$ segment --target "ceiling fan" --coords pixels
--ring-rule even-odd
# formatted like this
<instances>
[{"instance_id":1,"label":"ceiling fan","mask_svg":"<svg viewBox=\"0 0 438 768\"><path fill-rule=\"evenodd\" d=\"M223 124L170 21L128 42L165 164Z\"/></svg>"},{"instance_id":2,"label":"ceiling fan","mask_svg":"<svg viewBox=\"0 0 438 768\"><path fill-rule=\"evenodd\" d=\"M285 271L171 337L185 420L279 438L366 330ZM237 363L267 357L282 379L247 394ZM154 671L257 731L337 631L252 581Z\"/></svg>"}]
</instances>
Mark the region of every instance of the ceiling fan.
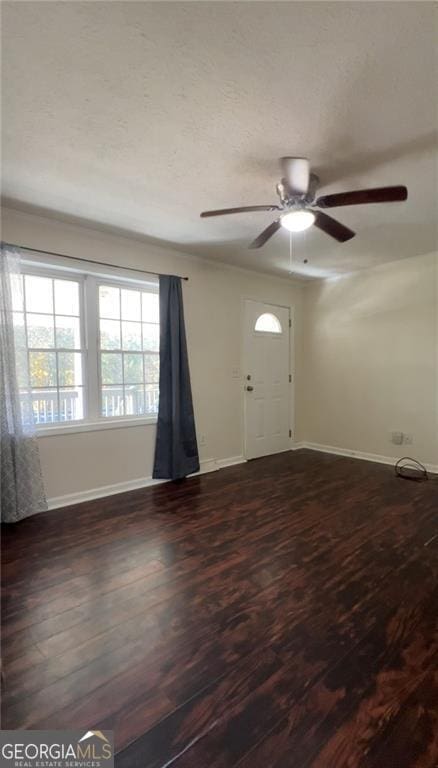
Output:
<instances>
[{"instance_id":1,"label":"ceiling fan","mask_svg":"<svg viewBox=\"0 0 438 768\"><path fill-rule=\"evenodd\" d=\"M204 218L239 213L261 211L280 211L279 216L250 244L249 248L260 248L282 227L292 232L303 231L313 225L340 242L344 242L354 237L356 233L320 209L360 204L402 201L407 200L408 192L406 186L396 186L376 188L331 194L315 198L319 182L318 176L310 171L309 160L305 158L285 157L280 160L284 176L275 188L279 197L279 204L249 206L206 211L199 215Z\"/></svg>"}]
</instances>

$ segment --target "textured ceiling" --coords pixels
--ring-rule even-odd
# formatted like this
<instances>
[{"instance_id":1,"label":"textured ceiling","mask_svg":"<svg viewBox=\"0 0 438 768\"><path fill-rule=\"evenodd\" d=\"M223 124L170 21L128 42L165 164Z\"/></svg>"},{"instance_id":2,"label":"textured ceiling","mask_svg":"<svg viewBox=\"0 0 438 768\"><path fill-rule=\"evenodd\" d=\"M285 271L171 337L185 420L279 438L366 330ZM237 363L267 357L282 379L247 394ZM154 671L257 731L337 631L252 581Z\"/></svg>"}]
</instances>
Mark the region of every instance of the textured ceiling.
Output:
<instances>
[{"instance_id":1,"label":"textured ceiling","mask_svg":"<svg viewBox=\"0 0 438 768\"><path fill-rule=\"evenodd\" d=\"M293 237L295 269L307 275L335 274L436 249L436 79L434 4L427 2L150 2L3 2L3 195L18 204L34 205L171 243L182 250L261 270L288 273L289 237L283 230L257 253L245 246L269 223L273 214L253 214L200 221L201 209L276 201L275 184L279 179L278 158L284 155L306 155L320 176L323 192L404 183L409 187L409 202L338 209L332 213L359 234L351 241L341 245L314 229Z\"/></svg>"}]
</instances>

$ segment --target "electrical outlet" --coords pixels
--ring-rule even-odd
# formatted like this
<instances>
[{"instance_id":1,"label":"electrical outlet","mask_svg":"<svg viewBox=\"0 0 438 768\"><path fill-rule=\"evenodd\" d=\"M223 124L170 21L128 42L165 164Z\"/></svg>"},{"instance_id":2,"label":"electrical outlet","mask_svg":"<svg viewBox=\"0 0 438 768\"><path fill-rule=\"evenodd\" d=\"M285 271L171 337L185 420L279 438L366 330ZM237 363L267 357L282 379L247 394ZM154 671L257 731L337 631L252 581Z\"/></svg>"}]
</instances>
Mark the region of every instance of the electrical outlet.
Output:
<instances>
[{"instance_id":1,"label":"electrical outlet","mask_svg":"<svg viewBox=\"0 0 438 768\"><path fill-rule=\"evenodd\" d=\"M413 443L413 435L409 433L404 433L403 438L403 443L407 445L412 445Z\"/></svg>"},{"instance_id":2,"label":"electrical outlet","mask_svg":"<svg viewBox=\"0 0 438 768\"><path fill-rule=\"evenodd\" d=\"M403 432L397 431L393 431L391 434L391 442L395 445L402 445L403 443L403 436L404 438Z\"/></svg>"},{"instance_id":3,"label":"electrical outlet","mask_svg":"<svg viewBox=\"0 0 438 768\"><path fill-rule=\"evenodd\" d=\"M199 440L199 445L201 446L205 446L206 444L206 436L204 435L200 435Z\"/></svg>"}]
</instances>

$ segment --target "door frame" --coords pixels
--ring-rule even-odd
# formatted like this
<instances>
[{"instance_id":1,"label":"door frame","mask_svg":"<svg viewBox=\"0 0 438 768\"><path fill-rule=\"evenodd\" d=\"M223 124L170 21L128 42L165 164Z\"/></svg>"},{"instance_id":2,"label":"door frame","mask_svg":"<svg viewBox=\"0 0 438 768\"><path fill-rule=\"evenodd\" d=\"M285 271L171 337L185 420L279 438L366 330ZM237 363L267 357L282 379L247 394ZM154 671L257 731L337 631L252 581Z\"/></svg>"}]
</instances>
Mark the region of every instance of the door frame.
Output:
<instances>
[{"instance_id":1,"label":"door frame","mask_svg":"<svg viewBox=\"0 0 438 768\"><path fill-rule=\"evenodd\" d=\"M245 305L246 301L251 301L264 304L273 308L278 307L289 310L289 360L288 362L289 374L291 376L289 404L289 429L291 433L289 440L289 446L287 450L291 450L295 440L295 410L296 388L296 370L295 347L295 305L289 304L275 303L251 296L243 296L241 299L241 335L240 364L242 385L241 390L241 417L242 443L243 457L248 461L246 438L247 434L246 427L246 400L245 396L246 372L244 371L245 357Z\"/></svg>"}]
</instances>

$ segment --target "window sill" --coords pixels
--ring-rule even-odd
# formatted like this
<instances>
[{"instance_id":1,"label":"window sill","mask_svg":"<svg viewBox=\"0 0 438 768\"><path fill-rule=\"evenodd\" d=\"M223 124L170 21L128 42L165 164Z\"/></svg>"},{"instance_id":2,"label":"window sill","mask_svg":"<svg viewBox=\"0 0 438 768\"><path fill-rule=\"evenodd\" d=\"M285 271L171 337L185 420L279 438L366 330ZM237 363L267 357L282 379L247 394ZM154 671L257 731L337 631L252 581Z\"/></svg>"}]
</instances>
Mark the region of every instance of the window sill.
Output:
<instances>
[{"instance_id":1,"label":"window sill","mask_svg":"<svg viewBox=\"0 0 438 768\"><path fill-rule=\"evenodd\" d=\"M92 432L112 429L143 426L146 425L155 425L157 422L157 416L150 417L139 417L111 419L92 422L82 422L53 424L35 428L36 436L41 437L64 435L85 432Z\"/></svg>"}]
</instances>

